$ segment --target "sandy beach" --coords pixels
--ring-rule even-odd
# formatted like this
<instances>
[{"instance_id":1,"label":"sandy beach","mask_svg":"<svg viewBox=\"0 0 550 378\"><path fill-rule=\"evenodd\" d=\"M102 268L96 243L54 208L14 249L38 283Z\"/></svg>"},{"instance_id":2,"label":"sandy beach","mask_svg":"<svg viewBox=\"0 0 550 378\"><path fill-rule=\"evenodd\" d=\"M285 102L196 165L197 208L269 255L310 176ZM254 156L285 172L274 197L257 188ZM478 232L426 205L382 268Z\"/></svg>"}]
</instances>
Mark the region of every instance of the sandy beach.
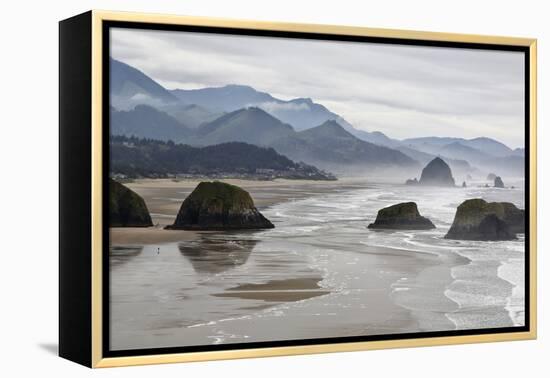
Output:
<instances>
[{"instance_id":1,"label":"sandy beach","mask_svg":"<svg viewBox=\"0 0 550 378\"><path fill-rule=\"evenodd\" d=\"M304 268L302 259L286 260L255 249L253 257L233 256L233 261L216 259L211 256L201 260L203 264L215 266L209 269L191 264L192 270L203 278L192 289L186 276L192 275L181 262L181 253L175 244L163 244L160 256L156 254L156 248L145 248L126 257L132 264L120 264L121 254L117 256L118 265L112 266L113 287L138 286L140 291L115 289L112 297L113 335L110 347L117 349L148 348L161 346L197 345L215 343L235 343L253 341L287 340L316 337L327 338L345 336L414 332L424 329L447 329L454 325L442 314L457 308L456 304L444 297L444 285L451 279L450 268L454 262L440 260L437 256L375 247L368 248L362 256L360 277L347 287L332 286L326 281L322 269ZM432 306L416 312L398 304L399 292L394 283L399 281L415 287L411 303L420 303L427 292L432 293ZM330 258L331 265L339 267L339 274L348 275L358 266L354 256L344 253ZM420 272L438 268L445 273L436 285L432 282L417 280ZM259 268L258 274L248 274L254 265ZM200 304L200 308L189 308L186 302ZM151 267L151 259L163 262ZM268 259L273 263L267 268L263 265ZM124 277L129 280L122 286L120 280ZM174 280L179 282L178 288L172 288ZM291 312L287 312L291 303L295 303ZM269 276L282 278L263 280ZM154 298L163 293L160 301ZM241 270L246 264L249 270ZM434 309L439 316L433 316ZM211 255L216 251L209 249Z\"/></svg>"},{"instance_id":2,"label":"sandy beach","mask_svg":"<svg viewBox=\"0 0 550 378\"><path fill-rule=\"evenodd\" d=\"M328 291L320 290L319 282L323 280L320 276L313 278L305 278L278 280L272 280L265 283L257 284L244 284L227 289L225 292L213 295L219 297L232 297L244 299L252 299L263 300L267 302L290 302L303 300L330 293Z\"/></svg>"},{"instance_id":3,"label":"sandy beach","mask_svg":"<svg viewBox=\"0 0 550 378\"><path fill-rule=\"evenodd\" d=\"M504 192L483 188L449 189L444 193L388 184L380 185L359 180L324 182L278 180L265 182L257 181L227 180L250 192L257 206L275 225L274 230L209 232L164 230L163 226L172 223L182 202L199 181L141 180L127 185L143 197L154 219L155 226L150 228L111 229L111 348L115 350L193 345L202 345L403 333L513 326L522 322L521 274L523 241L482 244L444 240L443 236L452 221L456 205L464 198L474 196L494 198L504 195L518 196L522 193ZM381 206L411 199L415 199L438 228L425 231L370 231L366 228Z\"/></svg>"},{"instance_id":4,"label":"sandy beach","mask_svg":"<svg viewBox=\"0 0 550 378\"><path fill-rule=\"evenodd\" d=\"M194 239L196 235L194 231L170 230L164 230L164 227L173 223L183 201L192 190L202 181L200 180L144 179L139 179L125 185L140 195L144 199L151 214L155 227L147 228L110 228L111 243L116 245L133 244L167 243ZM248 191L254 200L256 207L261 210L265 208L281 202L297 200L311 195L361 187L365 185L364 180L349 178L333 182L279 179L271 181L265 181L233 179L222 180L230 184L236 185Z\"/></svg>"}]
</instances>

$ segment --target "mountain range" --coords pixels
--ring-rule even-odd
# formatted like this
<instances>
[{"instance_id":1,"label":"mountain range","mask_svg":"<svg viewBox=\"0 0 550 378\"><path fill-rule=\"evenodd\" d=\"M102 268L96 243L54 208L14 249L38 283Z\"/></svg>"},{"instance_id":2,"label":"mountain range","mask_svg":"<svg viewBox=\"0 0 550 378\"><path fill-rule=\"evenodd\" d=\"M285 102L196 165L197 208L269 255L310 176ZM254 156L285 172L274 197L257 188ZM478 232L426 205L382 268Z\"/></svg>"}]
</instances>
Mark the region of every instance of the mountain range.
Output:
<instances>
[{"instance_id":1,"label":"mountain range","mask_svg":"<svg viewBox=\"0 0 550 378\"><path fill-rule=\"evenodd\" d=\"M318 126L286 136L273 142L271 146L281 153L295 160L307 162L337 172L359 172L366 169L400 167L398 168L419 168L418 162L399 151L364 141L356 137L343 128L339 123L333 120L329 120Z\"/></svg>"},{"instance_id":2,"label":"mountain range","mask_svg":"<svg viewBox=\"0 0 550 378\"><path fill-rule=\"evenodd\" d=\"M259 108L252 107L244 109L239 109L226 114L211 122L202 124L198 129L194 137L189 138L186 142L193 145L209 145L227 142L244 142L261 146L268 146L278 139L288 136L295 133L294 129L289 125L282 122Z\"/></svg>"},{"instance_id":3,"label":"mountain range","mask_svg":"<svg viewBox=\"0 0 550 378\"><path fill-rule=\"evenodd\" d=\"M153 106L157 106L169 103L177 102L179 100L173 94L141 71L115 59L110 59L110 78L109 82L110 88L110 102L113 107L120 110L129 110L140 104L148 104Z\"/></svg>"},{"instance_id":4,"label":"mountain range","mask_svg":"<svg viewBox=\"0 0 550 378\"><path fill-rule=\"evenodd\" d=\"M113 134L142 137L200 146L205 146L229 142L243 142L261 146L269 146L297 161L301 161L337 172L352 167L386 167L394 165L403 168L418 167L437 156L443 158L452 168L465 176L480 170L512 175L523 175L524 149L513 149L491 138L483 137L470 139L438 137L413 138L402 140L393 139L378 131L370 132L356 129L342 117L309 98L282 100L248 86L231 84L226 86L187 90L181 89L168 90L140 71L124 63L111 59L110 93L112 109L111 130Z\"/></svg>"}]
</instances>

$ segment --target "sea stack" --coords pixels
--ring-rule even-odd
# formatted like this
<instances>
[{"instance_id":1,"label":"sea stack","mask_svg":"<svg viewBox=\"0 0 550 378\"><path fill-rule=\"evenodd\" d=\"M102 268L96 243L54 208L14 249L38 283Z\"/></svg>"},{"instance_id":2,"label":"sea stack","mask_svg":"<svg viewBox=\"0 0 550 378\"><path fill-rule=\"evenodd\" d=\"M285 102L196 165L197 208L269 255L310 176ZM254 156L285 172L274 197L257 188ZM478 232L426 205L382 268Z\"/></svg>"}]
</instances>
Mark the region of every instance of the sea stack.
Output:
<instances>
[{"instance_id":1,"label":"sea stack","mask_svg":"<svg viewBox=\"0 0 550 378\"><path fill-rule=\"evenodd\" d=\"M503 182L500 176L496 176L494 180L494 187L497 188L503 188L505 187Z\"/></svg>"},{"instance_id":2,"label":"sea stack","mask_svg":"<svg viewBox=\"0 0 550 378\"><path fill-rule=\"evenodd\" d=\"M419 182L421 185L434 186L455 186L455 182L450 168L440 157L435 157L423 170Z\"/></svg>"},{"instance_id":3,"label":"sea stack","mask_svg":"<svg viewBox=\"0 0 550 378\"><path fill-rule=\"evenodd\" d=\"M511 240L516 239L516 233L523 233L525 229L525 212L514 205L506 202L493 202L489 203L482 199L471 199L463 202L457 209L453 223L445 237L446 239L467 240Z\"/></svg>"},{"instance_id":4,"label":"sea stack","mask_svg":"<svg viewBox=\"0 0 550 378\"><path fill-rule=\"evenodd\" d=\"M368 229L382 229L405 230L423 230L432 229L436 227L429 219L420 215L416 203L412 202L408 202L406 203L401 203L379 210L375 222L368 225Z\"/></svg>"},{"instance_id":5,"label":"sea stack","mask_svg":"<svg viewBox=\"0 0 550 378\"><path fill-rule=\"evenodd\" d=\"M239 187L225 183L215 181L213 182L201 182L183 202L173 225L165 227L169 229L200 230L225 230L248 229L263 229L274 228L274 225L257 210L251 197L248 192Z\"/></svg>"},{"instance_id":6,"label":"sea stack","mask_svg":"<svg viewBox=\"0 0 550 378\"><path fill-rule=\"evenodd\" d=\"M143 198L133 191L116 181L109 179L109 211L110 227L148 227L153 225L152 220Z\"/></svg>"}]
</instances>

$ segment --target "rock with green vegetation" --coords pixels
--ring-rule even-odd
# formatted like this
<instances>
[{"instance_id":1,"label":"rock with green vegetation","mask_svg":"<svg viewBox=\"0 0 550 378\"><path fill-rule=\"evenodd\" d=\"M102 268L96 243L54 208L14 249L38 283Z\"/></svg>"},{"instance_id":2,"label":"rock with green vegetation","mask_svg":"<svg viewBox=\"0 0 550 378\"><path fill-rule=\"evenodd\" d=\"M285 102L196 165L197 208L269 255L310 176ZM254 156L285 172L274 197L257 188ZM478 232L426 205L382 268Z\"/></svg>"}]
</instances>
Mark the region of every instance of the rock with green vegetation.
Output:
<instances>
[{"instance_id":1,"label":"rock with green vegetation","mask_svg":"<svg viewBox=\"0 0 550 378\"><path fill-rule=\"evenodd\" d=\"M148 227L153 225L151 217L143 198L133 191L113 179L109 179L109 211L110 227Z\"/></svg>"},{"instance_id":2,"label":"rock with green vegetation","mask_svg":"<svg viewBox=\"0 0 550 378\"><path fill-rule=\"evenodd\" d=\"M274 225L257 210L249 193L239 187L218 181L212 182L201 182L184 201L173 224L166 229L207 230L263 229L274 228Z\"/></svg>"},{"instance_id":3,"label":"rock with green vegetation","mask_svg":"<svg viewBox=\"0 0 550 378\"><path fill-rule=\"evenodd\" d=\"M514 204L506 202L500 202L500 210L497 214L501 219L507 223L511 231L515 233L525 233L525 210L517 208Z\"/></svg>"},{"instance_id":4,"label":"rock with green vegetation","mask_svg":"<svg viewBox=\"0 0 550 378\"><path fill-rule=\"evenodd\" d=\"M503 188L505 187L503 182L500 176L497 176L494 180L494 187L497 188Z\"/></svg>"},{"instance_id":5,"label":"rock with green vegetation","mask_svg":"<svg viewBox=\"0 0 550 378\"><path fill-rule=\"evenodd\" d=\"M457 209L453 223L445 237L446 239L467 240L511 240L516 239L516 233L521 233L525 232L525 211L517 208L513 203L501 202L487 202L482 199L471 199L463 202Z\"/></svg>"},{"instance_id":6,"label":"rock with green vegetation","mask_svg":"<svg viewBox=\"0 0 550 378\"><path fill-rule=\"evenodd\" d=\"M405 203L401 203L379 210L376 219L374 223L369 224L368 229L383 229L406 230L426 230L435 228L435 225L427 218L420 215L416 203L412 202Z\"/></svg>"},{"instance_id":7,"label":"rock with green vegetation","mask_svg":"<svg viewBox=\"0 0 550 378\"><path fill-rule=\"evenodd\" d=\"M421 174L419 182L421 185L436 186L455 186L455 181L452 175L451 170L447 163L440 158L436 157L426 165Z\"/></svg>"}]
</instances>

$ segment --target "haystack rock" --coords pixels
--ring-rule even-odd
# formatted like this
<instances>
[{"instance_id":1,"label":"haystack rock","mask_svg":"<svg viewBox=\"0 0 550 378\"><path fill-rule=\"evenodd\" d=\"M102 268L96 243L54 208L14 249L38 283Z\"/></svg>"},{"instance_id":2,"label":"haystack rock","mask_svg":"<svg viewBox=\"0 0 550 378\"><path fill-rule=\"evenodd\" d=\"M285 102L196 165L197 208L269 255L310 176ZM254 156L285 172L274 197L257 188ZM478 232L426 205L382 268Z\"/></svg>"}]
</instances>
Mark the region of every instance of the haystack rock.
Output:
<instances>
[{"instance_id":1,"label":"haystack rock","mask_svg":"<svg viewBox=\"0 0 550 378\"><path fill-rule=\"evenodd\" d=\"M446 239L469 240L511 240L516 239L516 233L523 233L525 229L525 212L514 205L506 202L493 202L489 203L482 199L471 199L463 202L457 209L453 223L445 237Z\"/></svg>"},{"instance_id":2,"label":"haystack rock","mask_svg":"<svg viewBox=\"0 0 550 378\"><path fill-rule=\"evenodd\" d=\"M169 229L202 230L224 230L247 229L261 229L274 228L274 225L257 210L251 197L248 192L236 186L225 183L215 181L213 182L201 182L183 202L173 225L165 227Z\"/></svg>"},{"instance_id":3,"label":"haystack rock","mask_svg":"<svg viewBox=\"0 0 550 378\"><path fill-rule=\"evenodd\" d=\"M450 168L440 157L435 157L423 170L419 182L421 185L440 186L455 186L455 182Z\"/></svg>"},{"instance_id":4,"label":"haystack rock","mask_svg":"<svg viewBox=\"0 0 550 378\"><path fill-rule=\"evenodd\" d=\"M427 218L420 215L416 203L412 202L405 203L401 203L379 210L376 219L374 223L369 224L368 229L386 229L409 230L426 230L435 228L435 225Z\"/></svg>"},{"instance_id":5,"label":"haystack rock","mask_svg":"<svg viewBox=\"0 0 550 378\"><path fill-rule=\"evenodd\" d=\"M497 176L494 180L494 187L497 188L503 188L505 187L503 182L500 176Z\"/></svg>"},{"instance_id":6,"label":"haystack rock","mask_svg":"<svg viewBox=\"0 0 550 378\"><path fill-rule=\"evenodd\" d=\"M148 227L153 225L152 220L143 198L130 189L116 181L109 179L109 211L110 227Z\"/></svg>"}]
</instances>

